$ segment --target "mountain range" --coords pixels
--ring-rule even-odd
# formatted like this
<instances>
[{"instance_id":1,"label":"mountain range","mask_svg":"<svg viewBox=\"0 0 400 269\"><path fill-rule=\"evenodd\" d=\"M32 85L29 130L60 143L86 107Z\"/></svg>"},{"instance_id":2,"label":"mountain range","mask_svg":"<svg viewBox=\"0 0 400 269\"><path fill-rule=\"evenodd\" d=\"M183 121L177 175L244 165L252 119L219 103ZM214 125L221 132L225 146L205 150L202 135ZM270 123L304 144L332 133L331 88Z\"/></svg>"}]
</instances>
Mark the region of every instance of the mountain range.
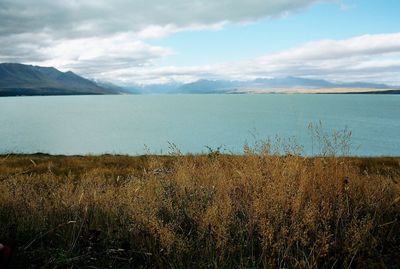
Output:
<instances>
[{"instance_id":1,"label":"mountain range","mask_svg":"<svg viewBox=\"0 0 400 269\"><path fill-rule=\"evenodd\" d=\"M16 63L2 63L0 66L0 96L41 95L77 95L110 94L152 94L195 93L199 94L214 93L251 93L256 92L260 93L283 92L300 89L304 93L311 92L316 89L320 89L320 92L335 92L335 89L358 89L357 93L371 92L376 93L400 93L400 88L381 84L363 82L341 83L330 82L326 80L295 77L259 78L252 80L243 81L235 80L209 80L203 79L189 83L183 83L175 82L163 84L120 86L107 82L88 80L70 71L66 72L62 72L53 67L44 67L20 64Z\"/></svg>"},{"instance_id":2,"label":"mountain range","mask_svg":"<svg viewBox=\"0 0 400 269\"><path fill-rule=\"evenodd\" d=\"M174 83L163 85L158 84L152 85L133 86L126 88L136 93L196 93L200 94L211 93L247 93L257 90L263 92L279 92L285 89L304 89L305 92L312 89L325 89L328 93L330 89L340 88L355 89L375 89L385 91L385 90L389 91L394 88L385 84L381 84L362 82L340 83L336 83L318 79L311 79L296 77L284 77L280 78L260 78L246 81L214 80L208 80L204 79L189 83L183 84Z\"/></svg>"},{"instance_id":3,"label":"mountain range","mask_svg":"<svg viewBox=\"0 0 400 269\"><path fill-rule=\"evenodd\" d=\"M13 63L2 63L0 66L0 96L13 96L26 95L30 96L39 95L79 95L102 94L119 94L124 91L110 87L101 86L90 80L84 78L70 71L66 72L62 72L52 67L43 67L28 65Z\"/></svg>"}]
</instances>

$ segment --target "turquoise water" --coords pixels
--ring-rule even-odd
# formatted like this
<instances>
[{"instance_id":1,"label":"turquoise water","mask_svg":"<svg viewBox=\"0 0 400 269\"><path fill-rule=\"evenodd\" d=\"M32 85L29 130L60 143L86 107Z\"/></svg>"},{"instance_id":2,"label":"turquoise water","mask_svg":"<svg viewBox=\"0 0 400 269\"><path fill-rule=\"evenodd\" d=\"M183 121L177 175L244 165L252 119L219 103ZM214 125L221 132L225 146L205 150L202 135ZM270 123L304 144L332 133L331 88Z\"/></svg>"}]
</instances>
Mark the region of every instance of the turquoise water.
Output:
<instances>
[{"instance_id":1,"label":"turquoise water","mask_svg":"<svg viewBox=\"0 0 400 269\"><path fill-rule=\"evenodd\" d=\"M92 96L34 97L20 97L0 98L0 153L31 153L40 152L54 154L93 154L112 153L136 155L146 153L146 147L153 153L168 153L168 142L175 143L181 151L194 153L207 152L206 146L213 148L221 146L224 150L240 153L245 142L252 143L254 134L257 138L276 137L297 137L299 143L304 145L306 154L311 154L311 141L307 129L308 123L322 121L326 129L349 127L353 133L352 143L359 149L353 150L353 155L393 155L400 156L400 95L335 95L268 94L264 95L178 95Z\"/></svg>"}]
</instances>

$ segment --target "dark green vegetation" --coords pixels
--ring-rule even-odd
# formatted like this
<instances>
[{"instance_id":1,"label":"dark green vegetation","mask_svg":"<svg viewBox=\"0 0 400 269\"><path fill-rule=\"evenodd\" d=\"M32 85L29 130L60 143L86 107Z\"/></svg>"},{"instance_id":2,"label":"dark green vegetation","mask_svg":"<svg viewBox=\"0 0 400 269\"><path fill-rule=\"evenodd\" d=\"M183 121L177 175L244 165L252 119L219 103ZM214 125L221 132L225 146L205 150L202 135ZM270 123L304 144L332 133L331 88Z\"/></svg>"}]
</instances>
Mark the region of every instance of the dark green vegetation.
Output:
<instances>
[{"instance_id":1,"label":"dark green vegetation","mask_svg":"<svg viewBox=\"0 0 400 269\"><path fill-rule=\"evenodd\" d=\"M124 156L72 157L37 155L18 155L0 156L0 242L9 244L16 249L13 265L17 268L263 268L400 268L400 158L369 158L277 156L255 152L248 148L244 156L222 155L217 149L204 156L181 156L178 150L169 156L151 156L129 157Z\"/></svg>"},{"instance_id":2,"label":"dark green vegetation","mask_svg":"<svg viewBox=\"0 0 400 269\"><path fill-rule=\"evenodd\" d=\"M99 94L119 94L119 90L100 86L92 81L83 78L69 71L67 72L63 72L51 67L43 67L10 63L0 64L0 96L23 96L46 95L76 95Z\"/></svg>"}]
</instances>

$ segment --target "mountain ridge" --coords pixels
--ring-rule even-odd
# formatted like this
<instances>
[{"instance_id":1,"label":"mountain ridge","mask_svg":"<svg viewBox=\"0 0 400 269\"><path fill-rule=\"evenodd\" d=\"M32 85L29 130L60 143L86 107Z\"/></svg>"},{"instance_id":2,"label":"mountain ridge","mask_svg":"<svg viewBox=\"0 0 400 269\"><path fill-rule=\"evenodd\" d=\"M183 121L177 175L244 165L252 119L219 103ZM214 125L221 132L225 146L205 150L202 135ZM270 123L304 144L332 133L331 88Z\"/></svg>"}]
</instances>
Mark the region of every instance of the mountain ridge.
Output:
<instances>
[{"instance_id":1,"label":"mountain ridge","mask_svg":"<svg viewBox=\"0 0 400 269\"><path fill-rule=\"evenodd\" d=\"M305 78L288 76L289 77L277 78L259 78L247 81L236 81L214 80L198 80L198 81L182 85L179 89L182 91L196 92L200 91L230 93L245 93L247 89L256 89L273 90L286 89L297 89L295 88L313 89L324 88L328 89L343 88L354 88L377 89L390 89L391 87L385 84L370 83L364 82L336 83L321 79L309 79Z\"/></svg>"},{"instance_id":2,"label":"mountain ridge","mask_svg":"<svg viewBox=\"0 0 400 269\"><path fill-rule=\"evenodd\" d=\"M238 80L220 80L202 79L188 83L173 82L164 84L160 84L121 86L104 81L95 81L84 78L70 71L62 72L53 67L45 67L21 64L17 63L0 63L0 96L12 96L59 95L93 95L116 94L181 94L185 93L189 94L248 93L337 93L400 93L400 87L395 87L380 83L358 82L333 82L322 79L314 79L291 76L271 78L258 78L251 80L244 81Z\"/></svg>"},{"instance_id":3,"label":"mountain ridge","mask_svg":"<svg viewBox=\"0 0 400 269\"><path fill-rule=\"evenodd\" d=\"M146 94L151 93L193 93L197 94L218 93L250 93L250 90L258 90L258 92L264 90L265 93L280 92L284 92L283 89L303 89L303 92L307 92L307 90L320 89L324 89L328 92L334 89L341 88L366 89L364 90L378 89L384 91L399 90L399 87L394 87L384 84L364 82L333 82L322 79L312 79L290 76L286 77L270 78L257 78L253 80L242 81L238 80L219 80L201 79L193 82L180 84L175 82L168 84L161 85L157 84L129 86L125 88L137 94L138 93Z\"/></svg>"},{"instance_id":4,"label":"mountain ridge","mask_svg":"<svg viewBox=\"0 0 400 269\"><path fill-rule=\"evenodd\" d=\"M16 96L57 95L91 95L114 94L118 94L122 93L112 89L97 85L95 82L84 78L70 71L62 72L53 67L45 67L21 64L19 63L0 63L0 96Z\"/></svg>"}]
</instances>

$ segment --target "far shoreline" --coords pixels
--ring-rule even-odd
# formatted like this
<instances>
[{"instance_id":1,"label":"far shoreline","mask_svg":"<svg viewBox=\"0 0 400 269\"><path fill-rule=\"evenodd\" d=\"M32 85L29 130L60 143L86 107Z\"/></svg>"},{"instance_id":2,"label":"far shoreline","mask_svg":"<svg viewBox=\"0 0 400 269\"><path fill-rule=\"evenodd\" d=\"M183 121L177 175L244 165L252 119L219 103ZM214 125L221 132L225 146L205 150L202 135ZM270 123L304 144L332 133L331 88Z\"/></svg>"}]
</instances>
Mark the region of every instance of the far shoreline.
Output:
<instances>
[{"instance_id":1,"label":"far shoreline","mask_svg":"<svg viewBox=\"0 0 400 269\"><path fill-rule=\"evenodd\" d=\"M13 95L8 93L4 94L0 92L0 98L5 97L44 97L53 96L57 97L70 96L135 96L158 95L228 95L236 95L259 94L303 94L307 95L316 94L351 94L364 95L368 94L379 95L395 95L400 94L400 89L390 88L391 89L368 88L292 88L288 89L284 88L276 88L272 89L237 89L224 91L204 92L200 93L192 92L184 92L162 93L125 93L107 94L85 93L57 94L59 93L51 94L28 94L24 95L18 94Z\"/></svg>"}]
</instances>

